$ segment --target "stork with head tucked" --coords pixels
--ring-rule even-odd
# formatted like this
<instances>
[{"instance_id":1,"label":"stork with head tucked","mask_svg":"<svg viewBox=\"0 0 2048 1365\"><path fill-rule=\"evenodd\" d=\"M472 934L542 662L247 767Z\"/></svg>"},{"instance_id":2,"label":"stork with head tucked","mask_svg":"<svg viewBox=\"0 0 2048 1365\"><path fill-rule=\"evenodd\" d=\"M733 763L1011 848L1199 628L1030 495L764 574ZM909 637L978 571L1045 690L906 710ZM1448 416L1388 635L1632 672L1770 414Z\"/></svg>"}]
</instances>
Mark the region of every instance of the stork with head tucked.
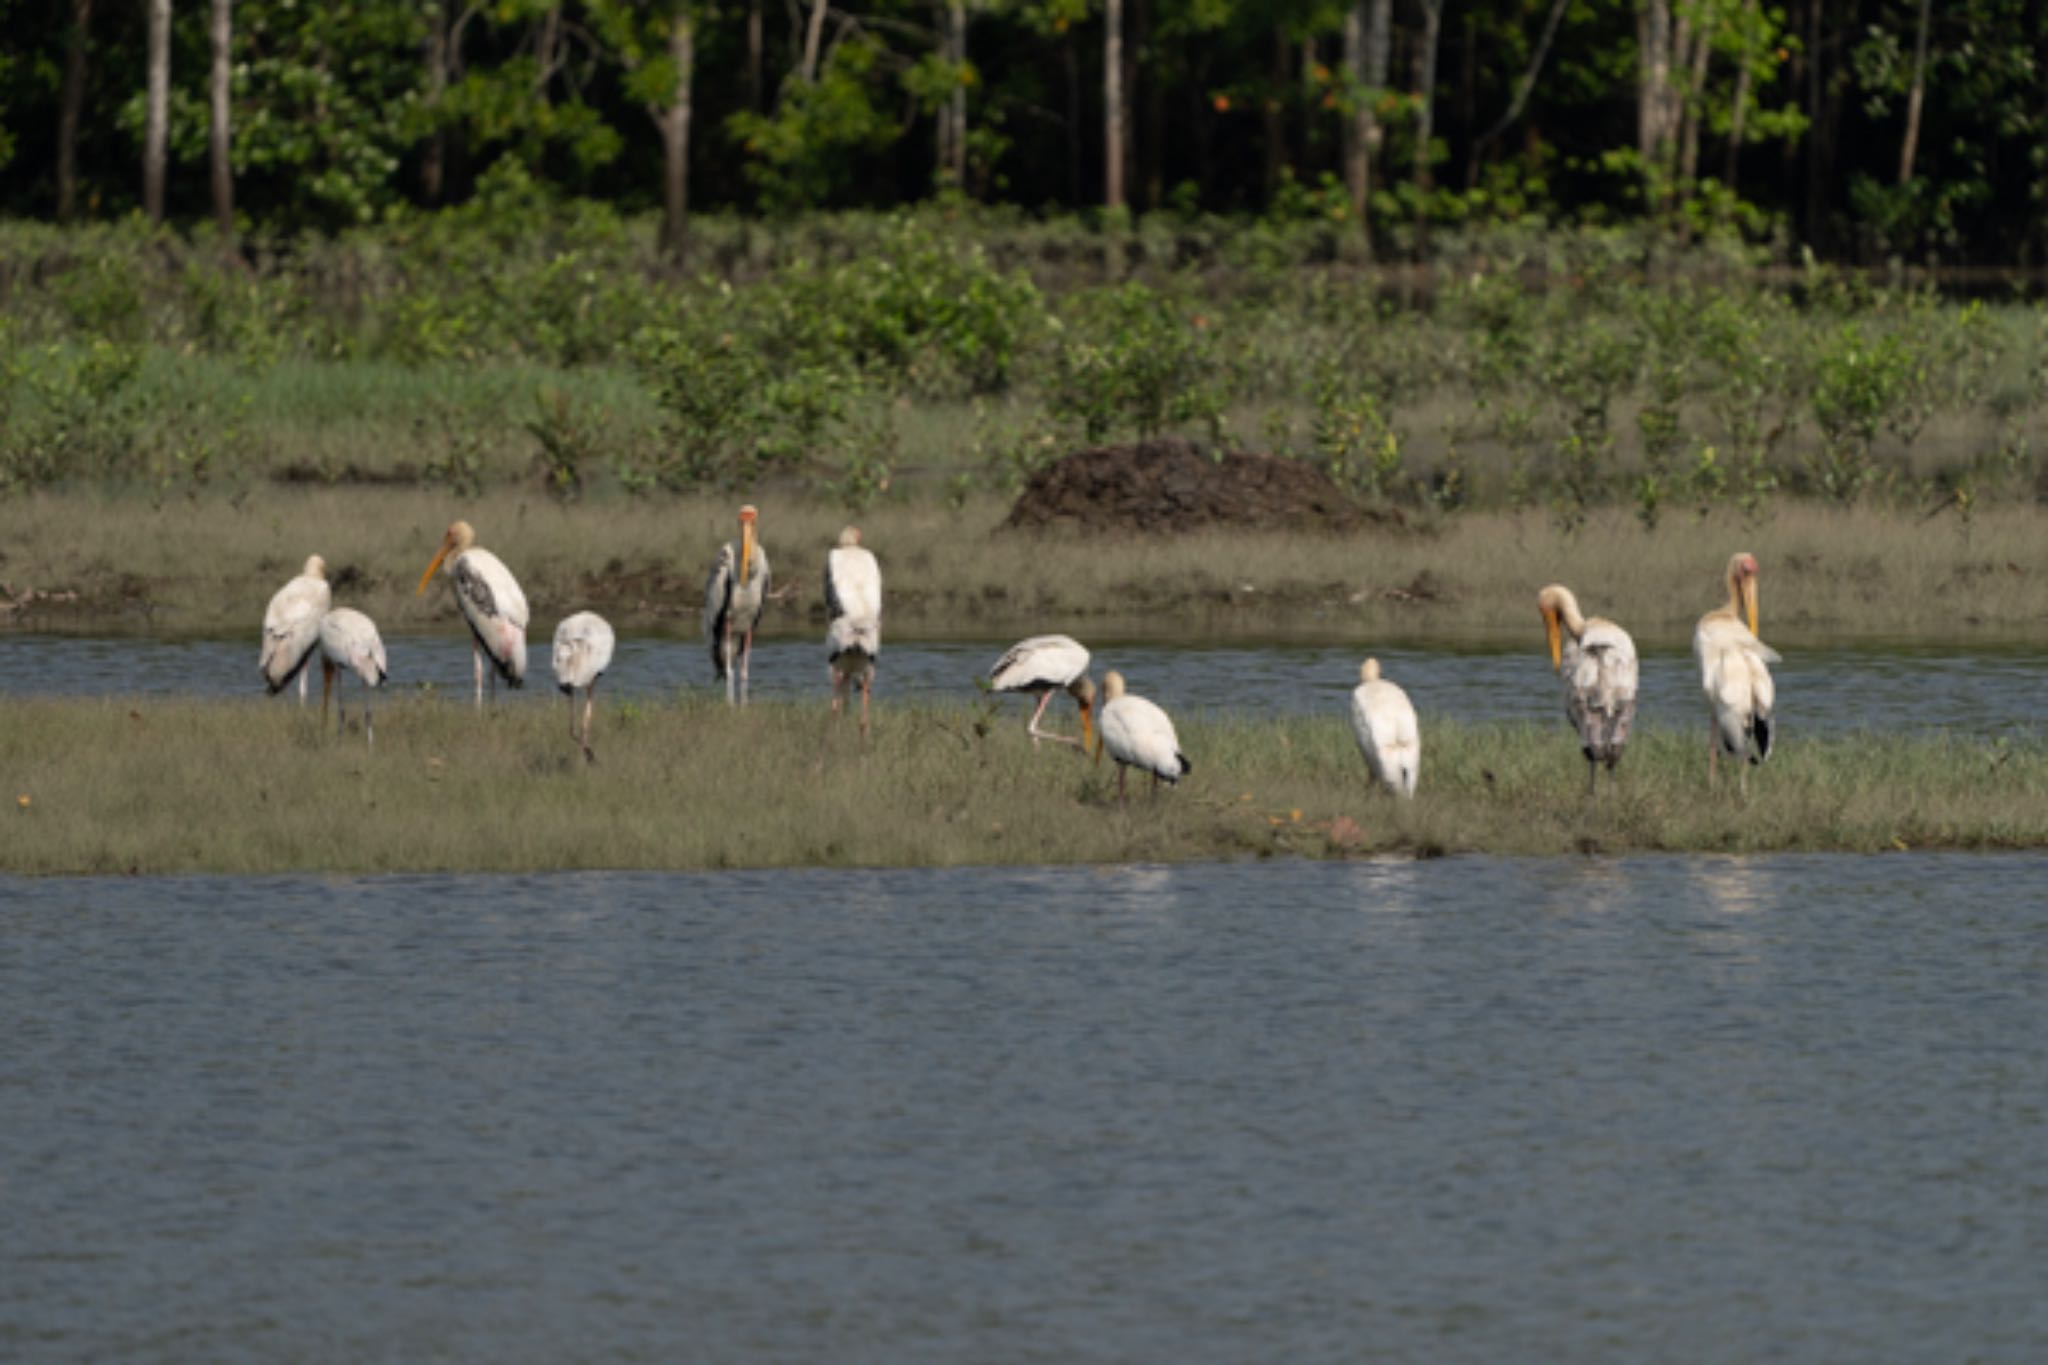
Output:
<instances>
[{"instance_id":1,"label":"stork with head tucked","mask_svg":"<svg viewBox=\"0 0 2048 1365\"><path fill-rule=\"evenodd\" d=\"M1120 804L1126 800L1126 779L1129 768L1135 766L1152 774L1155 798L1161 781L1171 785L1190 772L1193 766L1180 751L1177 736L1169 715L1151 701L1128 693L1123 675L1113 670L1105 675L1100 733L1094 754L1098 763L1105 749L1118 764L1118 796Z\"/></svg>"},{"instance_id":2,"label":"stork with head tucked","mask_svg":"<svg viewBox=\"0 0 2048 1365\"><path fill-rule=\"evenodd\" d=\"M725 681L728 704L747 702L751 642L770 588L769 561L757 538L758 510L747 504L739 509L740 537L720 547L705 588L703 624L717 678Z\"/></svg>"},{"instance_id":3,"label":"stork with head tucked","mask_svg":"<svg viewBox=\"0 0 2048 1365\"><path fill-rule=\"evenodd\" d=\"M1701 616L1694 635L1693 646L1711 716L1709 782L1715 780L1721 754L1756 765L1769 757L1774 743L1774 684L1767 665L1781 660L1779 655L1761 642L1756 633L1758 618L1758 563L1752 554L1744 552L1733 555L1726 570L1727 603ZM1737 769L1746 790L1746 767Z\"/></svg>"},{"instance_id":4,"label":"stork with head tucked","mask_svg":"<svg viewBox=\"0 0 2048 1365\"><path fill-rule=\"evenodd\" d=\"M1418 780L1421 748L1417 715L1403 688L1382 678L1377 658L1367 658L1360 667L1360 683L1352 693L1351 717L1355 738L1373 777L1393 795L1413 798Z\"/></svg>"},{"instance_id":5,"label":"stork with head tucked","mask_svg":"<svg viewBox=\"0 0 2048 1365\"><path fill-rule=\"evenodd\" d=\"M1071 744L1085 752L1094 742L1093 721L1096 693L1088 672L1091 657L1087 649L1066 635L1048 635L1024 639L1004 653L990 670L990 689L996 693L1019 692L1037 696L1037 704L1026 724L1035 748L1042 739ZM1053 696L1063 690L1074 698L1079 709L1082 734L1080 740L1041 729L1039 724Z\"/></svg>"},{"instance_id":6,"label":"stork with head tucked","mask_svg":"<svg viewBox=\"0 0 2048 1365\"><path fill-rule=\"evenodd\" d=\"M457 604L472 633L476 706L483 706L487 656L491 663L491 691L494 700L497 677L503 677L510 687L522 687L527 660L526 631L529 619L528 605L520 587L502 561L488 550L476 546L474 528L459 519L449 527L440 546L419 582L416 595L424 592L428 583L445 562L454 584Z\"/></svg>"},{"instance_id":7,"label":"stork with head tucked","mask_svg":"<svg viewBox=\"0 0 2048 1365\"><path fill-rule=\"evenodd\" d=\"M558 686L570 699L571 735L578 743L587 761L594 762L590 733L595 685L611 663L616 637L609 624L597 614L586 611L574 614L561 622L554 635L552 657L553 667ZM576 725L575 690L580 687L585 691L584 706L580 734Z\"/></svg>"},{"instance_id":8,"label":"stork with head tucked","mask_svg":"<svg viewBox=\"0 0 2048 1365\"><path fill-rule=\"evenodd\" d=\"M861 546L860 529L850 525L842 531L837 547L828 552L824 580L828 617L827 642L833 713L838 715L846 689L857 683L861 692L860 734L868 734L871 686L879 653L883 582L874 554Z\"/></svg>"},{"instance_id":9,"label":"stork with head tucked","mask_svg":"<svg viewBox=\"0 0 2048 1365\"><path fill-rule=\"evenodd\" d=\"M307 558L302 571L271 598L264 617L260 667L270 693L275 694L287 686L296 675L300 684L300 701L305 705L307 688L306 666L319 646L320 621L331 605L331 590L327 581L325 560L317 553Z\"/></svg>"},{"instance_id":10,"label":"stork with head tucked","mask_svg":"<svg viewBox=\"0 0 2048 1365\"><path fill-rule=\"evenodd\" d=\"M338 734L346 731L345 699L335 680L338 672L354 671L366 689L380 688L388 676L387 654L373 622L364 614L351 608L337 608L324 614L317 629L323 661L323 723L330 690L335 697L338 720ZM366 746L374 747L373 714L367 689L364 701Z\"/></svg>"},{"instance_id":11,"label":"stork with head tucked","mask_svg":"<svg viewBox=\"0 0 2048 1365\"><path fill-rule=\"evenodd\" d=\"M1588 794L1596 793L1599 768L1605 764L1611 781L1629 736L1636 708L1639 667L1633 640L1622 627L1604 618L1584 618L1572 592L1561 584L1550 584L1539 591L1538 603L1546 628L1553 666L1563 680L1567 716L1579 737L1582 752L1588 763Z\"/></svg>"}]
</instances>

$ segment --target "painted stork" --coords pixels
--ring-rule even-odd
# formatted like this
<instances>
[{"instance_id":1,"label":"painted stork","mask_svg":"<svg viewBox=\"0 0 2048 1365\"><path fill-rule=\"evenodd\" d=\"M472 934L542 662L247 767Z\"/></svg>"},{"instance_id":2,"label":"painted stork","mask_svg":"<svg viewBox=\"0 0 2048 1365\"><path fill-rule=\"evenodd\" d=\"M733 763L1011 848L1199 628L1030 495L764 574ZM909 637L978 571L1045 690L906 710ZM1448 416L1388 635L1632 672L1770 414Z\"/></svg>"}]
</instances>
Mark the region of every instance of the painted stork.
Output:
<instances>
[{"instance_id":1,"label":"painted stork","mask_svg":"<svg viewBox=\"0 0 2048 1365\"><path fill-rule=\"evenodd\" d=\"M309 555L299 576L292 579L271 598L264 616L260 668L270 693L274 695L299 678L301 705L306 703L307 685L306 666L319 645L320 621L331 605L331 590L326 578L326 564L320 554Z\"/></svg>"},{"instance_id":2,"label":"painted stork","mask_svg":"<svg viewBox=\"0 0 2048 1365\"><path fill-rule=\"evenodd\" d=\"M346 732L345 702L341 688L336 683L337 672L354 671L365 687L364 710L366 745L374 748L373 718L369 690L381 687L388 676L387 654L373 621L361 612L350 608L335 608L321 617L318 633L323 665L323 723L330 691L335 696L339 734Z\"/></svg>"},{"instance_id":3,"label":"painted stork","mask_svg":"<svg viewBox=\"0 0 2048 1365\"><path fill-rule=\"evenodd\" d=\"M747 504L739 509L740 536L737 544L730 541L720 548L706 585L703 618L704 633L710 646L716 677L725 681L728 704L735 704L735 678L737 674L737 704L745 704L748 698L748 676L753 634L763 612L770 585L769 561L757 538L758 510Z\"/></svg>"},{"instance_id":4,"label":"painted stork","mask_svg":"<svg viewBox=\"0 0 2048 1365\"><path fill-rule=\"evenodd\" d=\"M1123 676L1113 670L1104 676L1100 739L1095 749L1098 763L1105 748L1118 765L1118 794L1120 804L1126 800L1126 779L1129 768L1135 766L1152 773L1154 796L1161 780L1171 785L1190 772L1193 766L1180 751L1173 724L1165 712L1149 700L1127 693Z\"/></svg>"},{"instance_id":5,"label":"painted stork","mask_svg":"<svg viewBox=\"0 0 2048 1365\"><path fill-rule=\"evenodd\" d=\"M1355 739L1373 777L1393 795L1413 798L1419 774L1421 747L1416 713L1405 691L1393 682L1382 680L1377 658L1367 658L1360 667L1360 683L1352 692L1351 717Z\"/></svg>"},{"instance_id":6,"label":"painted stork","mask_svg":"<svg viewBox=\"0 0 2048 1365\"><path fill-rule=\"evenodd\" d=\"M1596 793L1599 769L1604 763L1612 785L1615 767L1624 751L1635 714L1639 672L1637 655L1630 635L1618 625L1603 618L1584 618L1573 593L1561 584L1551 584L1538 591L1538 605L1545 624L1553 666L1564 683L1566 713L1579 738L1582 752L1588 763L1588 795Z\"/></svg>"},{"instance_id":7,"label":"painted stork","mask_svg":"<svg viewBox=\"0 0 2048 1365\"><path fill-rule=\"evenodd\" d=\"M553 639L552 664L558 687L570 700L571 734L577 741L587 761L594 762L590 733L596 683L609 666L614 652L615 634L610 625L596 613L586 611L574 614L559 623ZM575 693L578 688L584 689L584 706L580 734L576 722Z\"/></svg>"},{"instance_id":8,"label":"painted stork","mask_svg":"<svg viewBox=\"0 0 2048 1365\"><path fill-rule=\"evenodd\" d=\"M857 683L861 692L860 735L868 734L871 686L879 653L882 603L882 580L876 557L861 545L860 529L850 525L842 531L837 547L828 552L824 577L828 617L827 644L833 713L838 715L846 689Z\"/></svg>"},{"instance_id":9,"label":"painted stork","mask_svg":"<svg viewBox=\"0 0 2048 1365\"><path fill-rule=\"evenodd\" d=\"M1733 555L1726 570L1727 603L1701 616L1695 631L1693 646L1711 716L1709 782L1717 779L1720 754L1756 765L1769 757L1774 743L1774 684L1767 665L1781 659L1755 635L1758 621L1758 563L1752 554L1744 552ZM1746 769L1738 769L1746 789Z\"/></svg>"},{"instance_id":10,"label":"painted stork","mask_svg":"<svg viewBox=\"0 0 2048 1365\"><path fill-rule=\"evenodd\" d=\"M1088 673L1090 658L1088 650L1066 635L1049 635L1024 639L1003 654L989 672L991 690L1000 693L1020 692L1037 696L1037 704L1026 724L1035 748L1041 739L1071 744L1085 752L1094 741L1093 726L1096 692ZM1078 704L1082 731L1080 740L1038 728L1053 696L1064 689Z\"/></svg>"},{"instance_id":11,"label":"painted stork","mask_svg":"<svg viewBox=\"0 0 2048 1365\"><path fill-rule=\"evenodd\" d=\"M502 676L512 688L522 687L527 660L526 631L529 619L528 604L516 580L497 555L475 545L475 532L467 522L458 520L449 527L440 546L419 582L415 595L421 594L445 561L455 585L457 604L472 633L476 706L483 707L487 656L491 662L491 692L494 701L497 677Z\"/></svg>"}]
</instances>

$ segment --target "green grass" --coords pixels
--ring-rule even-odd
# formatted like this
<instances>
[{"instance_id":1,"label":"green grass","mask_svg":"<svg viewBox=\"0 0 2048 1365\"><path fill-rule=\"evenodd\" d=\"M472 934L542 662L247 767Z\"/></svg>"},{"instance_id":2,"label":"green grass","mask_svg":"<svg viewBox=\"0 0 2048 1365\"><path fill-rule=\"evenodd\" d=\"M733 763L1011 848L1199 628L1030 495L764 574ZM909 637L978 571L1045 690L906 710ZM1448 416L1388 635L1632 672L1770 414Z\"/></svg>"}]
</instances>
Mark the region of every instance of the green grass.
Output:
<instances>
[{"instance_id":1,"label":"green grass","mask_svg":"<svg viewBox=\"0 0 2048 1365\"><path fill-rule=\"evenodd\" d=\"M1707 789L1702 736L1652 730L1629 749L1618 789L1588 804L1582 764L1564 727L1426 725L1421 796L1400 804L1373 790L1341 718L1191 720L1181 734L1195 771L1181 788L1115 805L1113 771L1062 749L1031 750L1012 711L971 706L879 708L868 745L819 705L761 704L738 714L715 702L601 705L595 734L600 763L586 767L568 739L566 706L476 713L466 705L403 697L380 709L374 753L357 730L339 739L291 703L28 700L0 714L2 872L35 874L477 870L1004 864L1392 854L1834 850L2048 847L2048 747L2044 743L1856 735L1795 741L1750 779L1748 794Z\"/></svg>"},{"instance_id":2,"label":"green grass","mask_svg":"<svg viewBox=\"0 0 2048 1365\"><path fill-rule=\"evenodd\" d=\"M820 564L844 523L856 518L884 567L891 629L990 635L1137 627L1192 635L1290 630L1358 640L1452 632L1525 633L1540 646L1533 594L1546 581L1567 582L1588 612L1616 619L1640 637L1687 639L1697 615L1722 601L1721 572L1732 551L1753 550L1762 562L1762 634L1767 641L1850 632L1946 641L2035 628L2048 614L2048 510L2029 505L1980 510L1972 524L1796 503L1755 524L1731 513L1673 518L1651 533L1619 510L1599 514L1578 534L1563 533L1540 513L1470 512L1423 530L1334 537L1287 528L1168 536L1004 533L1005 502L982 495L955 509L930 500L884 502L853 518L840 507L800 493L759 493L762 533L780 590L766 629L799 634L822 624ZM0 501L0 582L8 594L77 592L77 603L32 605L16 622L82 628L139 623L163 631L255 630L269 596L318 551L337 580L336 601L366 609L387 633L436 627L454 619L446 591L412 594L448 522L462 515L520 579L533 606L535 639L572 611L594 606L623 627L691 625L700 607L702 580L717 546L732 535L737 497L602 497L565 505L535 490L500 490L466 499L419 489L265 489L242 500L43 493Z\"/></svg>"}]
</instances>

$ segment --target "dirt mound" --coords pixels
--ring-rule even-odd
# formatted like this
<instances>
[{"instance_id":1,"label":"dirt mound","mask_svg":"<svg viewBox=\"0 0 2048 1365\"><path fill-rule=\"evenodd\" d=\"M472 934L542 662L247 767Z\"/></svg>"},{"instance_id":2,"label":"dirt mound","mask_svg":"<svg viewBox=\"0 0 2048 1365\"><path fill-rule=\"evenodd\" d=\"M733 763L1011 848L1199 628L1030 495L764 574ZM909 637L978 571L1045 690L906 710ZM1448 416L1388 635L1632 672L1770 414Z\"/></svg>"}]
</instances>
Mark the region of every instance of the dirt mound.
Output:
<instances>
[{"instance_id":1,"label":"dirt mound","mask_svg":"<svg viewBox=\"0 0 2048 1365\"><path fill-rule=\"evenodd\" d=\"M1213 526L1233 526L1346 531L1391 520L1390 515L1360 506L1322 471L1302 461L1238 451L1211 457L1184 439L1169 438L1075 452L1033 475L1004 524L1022 529L1068 524L1086 528L1172 533Z\"/></svg>"}]
</instances>

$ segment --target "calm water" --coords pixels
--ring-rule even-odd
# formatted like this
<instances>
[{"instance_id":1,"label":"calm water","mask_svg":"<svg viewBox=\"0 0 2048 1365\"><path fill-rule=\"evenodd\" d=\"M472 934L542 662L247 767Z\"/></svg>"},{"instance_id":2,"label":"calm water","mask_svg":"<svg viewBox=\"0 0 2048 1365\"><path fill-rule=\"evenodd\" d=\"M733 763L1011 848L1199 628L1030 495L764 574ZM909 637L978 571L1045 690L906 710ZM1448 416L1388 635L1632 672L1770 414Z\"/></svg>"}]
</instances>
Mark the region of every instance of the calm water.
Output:
<instances>
[{"instance_id":1,"label":"calm water","mask_svg":"<svg viewBox=\"0 0 2048 1365\"><path fill-rule=\"evenodd\" d=\"M2048 724L2048 645L1934 648L1887 645L1789 649L1777 673L1781 725L1798 729L1943 726L1981 734ZM1136 690L1179 712L1220 709L1342 712L1365 650L1360 645L1138 643L1092 640L1099 670L1118 667ZM254 640L46 635L0 632L0 693L261 695ZM1422 712L1469 719L1556 719L1562 703L1538 630L1519 648L1462 643L1375 648L1387 674L1407 687ZM881 698L968 699L1008 640L886 642L878 685ZM679 687L710 689L708 653L695 638L642 636L623 639L603 688L615 695L670 695ZM465 699L473 688L467 636L453 631L388 639L394 687L429 684ZM757 696L825 696L822 646L808 637L759 641L753 674ZM1694 664L1684 649L1644 657L1641 711L1653 723L1691 724L1703 711ZM545 644L533 648L523 700L555 700Z\"/></svg>"},{"instance_id":2,"label":"calm water","mask_svg":"<svg viewBox=\"0 0 2048 1365\"><path fill-rule=\"evenodd\" d=\"M880 873L0 882L0 1358L951 1361L2043 1360L2048 1346L2048 857L1896 857L1426 863Z\"/></svg>"}]
</instances>

